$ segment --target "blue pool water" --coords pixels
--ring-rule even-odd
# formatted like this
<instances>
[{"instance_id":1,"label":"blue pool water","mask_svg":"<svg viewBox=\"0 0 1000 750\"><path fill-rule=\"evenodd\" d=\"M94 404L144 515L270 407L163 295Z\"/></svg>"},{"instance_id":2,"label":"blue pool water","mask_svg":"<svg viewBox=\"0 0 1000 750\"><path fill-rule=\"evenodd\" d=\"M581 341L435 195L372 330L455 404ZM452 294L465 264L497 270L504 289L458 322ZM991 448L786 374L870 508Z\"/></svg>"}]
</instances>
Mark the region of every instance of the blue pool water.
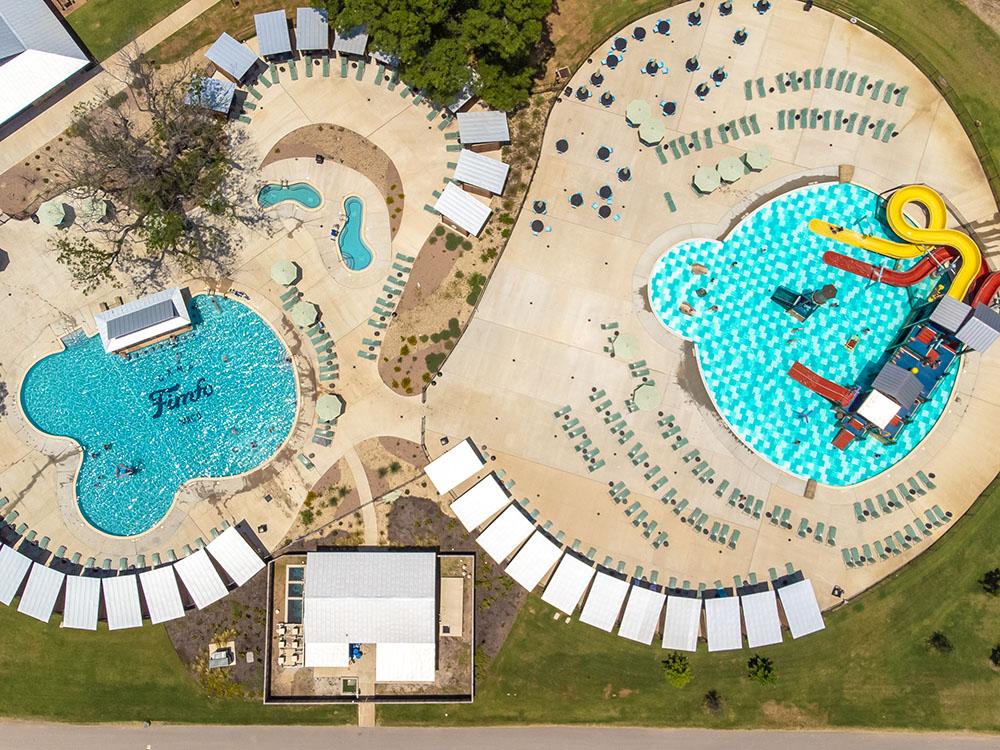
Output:
<instances>
[{"instance_id":1,"label":"blue pool water","mask_svg":"<svg viewBox=\"0 0 1000 750\"><path fill-rule=\"evenodd\" d=\"M345 201L346 221L338 236L338 246L345 265L352 270L363 270L370 265L372 258L371 252L362 239L362 230L364 210L362 200L355 196L349 196Z\"/></svg>"},{"instance_id":2,"label":"blue pool water","mask_svg":"<svg viewBox=\"0 0 1000 750\"><path fill-rule=\"evenodd\" d=\"M267 184L258 192L258 202L263 208L268 208L285 201L294 201L307 208L312 209L316 208L322 203L322 197L316 189L307 183L299 182L288 185Z\"/></svg>"},{"instance_id":3,"label":"blue pool water","mask_svg":"<svg viewBox=\"0 0 1000 750\"><path fill-rule=\"evenodd\" d=\"M41 359L28 371L21 389L21 401L28 418L43 432L71 437L83 447L84 459L76 483L77 500L84 517L96 528L116 536L134 535L150 529L165 516L179 487L191 478L229 476L247 472L271 457L289 433L296 413L295 377L284 344L257 314L236 300L199 295L188 303L194 329L178 337L174 346L167 342L145 349L127 359L105 353L97 336L64 339L65 350ZM120 466L140 467L133 476L118 476Z\"/></svg>"},{"instance_id":4,"label":"blue pool water","mask_svg":"<svg viewBox=\"0 0 1000 750\"><path fill-rule=\"evenodd\" d=\"M827 184L794 191L765 205L746 218L725 241L689 240L669 249L656 263L649 286L652 309L671 331L696 343L700 369L717 407L737 435L749 446L786 471L832 485L852 485L880 473L908 454L931 429L949 400L958 368L953 370L894 445L887 446L870 437L841 451L829 443L836 433L835 414L828 402L786 376L795 359L831 380L850 387L865 367L877 361L904 323L912 308L925 301L935 282L932 278L908 289L879 285L824 264L821 254L830 249L877 264L892 261L816 235L806 227L810 218L822 218L874 236L890 237L878 196L854 185ZM814 290L829 282L837 286L836 308L827 303L803 323L795 320L769 299L778 284L797 291ZM687 302L697 311L692 317L679 311L680 302ZM694 262L707 267L708 273L700 276L690 271ZM852 335L861 339L852 353L844 345Z\"/></svg>"}]
</instances>

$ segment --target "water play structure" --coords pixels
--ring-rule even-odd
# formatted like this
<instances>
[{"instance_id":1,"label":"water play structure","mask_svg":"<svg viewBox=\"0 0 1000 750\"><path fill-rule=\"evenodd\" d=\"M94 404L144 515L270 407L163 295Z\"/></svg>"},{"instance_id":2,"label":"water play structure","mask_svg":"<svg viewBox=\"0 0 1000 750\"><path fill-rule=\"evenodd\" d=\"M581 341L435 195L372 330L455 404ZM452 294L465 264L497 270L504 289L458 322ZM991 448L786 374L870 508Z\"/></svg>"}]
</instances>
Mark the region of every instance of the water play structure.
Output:
<instances>
[{"instance_id":1,"label":"water play structure","mask_svg":"<svg viewBox=\"0 0 1000 750\"><path fill-rule=\"evenodd\" d=\"M917 307L874 369L869 367L854 386L845 387L814 372L800 362L794 362L787 375L833 403L838 419L838 431L831 442L841 451L869 434L891 445L922 404L927 401L961 354L971 350L986 351L1000 336L1000 313L990 306L1000 287L1000 271L990 273L976 241L961 231L946 228L947 213L943 198L931 188L923 185L912 185L897 189L885 204L886 220L900 242L864 234L820 219L812 219L808 226L816 234L896 260L921 258L905 271L878 266L830 250L822 258L830 266L884 284L910 288L937 271L942 277L925 304ZM925 228L913 225L903 213L910 202L923 206L927 219Z\"/></svg>"}]
</instances>

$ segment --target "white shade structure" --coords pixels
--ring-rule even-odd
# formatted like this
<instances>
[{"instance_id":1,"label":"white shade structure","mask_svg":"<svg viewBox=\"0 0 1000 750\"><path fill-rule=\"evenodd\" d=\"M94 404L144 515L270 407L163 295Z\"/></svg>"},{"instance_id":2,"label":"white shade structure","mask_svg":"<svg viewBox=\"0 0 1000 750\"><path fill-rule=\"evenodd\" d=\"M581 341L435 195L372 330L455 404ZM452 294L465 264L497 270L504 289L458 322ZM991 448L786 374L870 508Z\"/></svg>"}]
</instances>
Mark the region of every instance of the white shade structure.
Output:
<instances>
[{"instance_id":1,"label":"white shade structure","mask_svg":"<svg viewBox=\"0 0 1000 750\"><path fill-rule=\"evenodd\" d=\"M62 588L65 574L34 562L31 567L26 586L18 605L18 611L45 623L49 621L57 598Z\"/></svg>"},{"instance_id":2,"label":"white shade structure","mask_svg":"<svg viewBox=\"0 0 1000 750\"><path fill-rule=\"evenodd\" d=\"M542 596L543 601L570 615L574 612L596 572L595 568L571 553L567 553L562 558L547 585Z\"/></svg>"},{"instance_id":3,"label":"white shade structure","mask_svg":"<svg viewBox=\"0 0 1000 750\"><path fill-rule=\"evenodd\" d=\"M537 529L507 567L506 573L530 593L548 573L559 559L562 551L561 546L552 541L545 533Z\"/></svg>"},{"instance_id":4,"label":"white shade structure","mask_svg":"<svg viewBox=\"0 0 1000 750\"><path fill-rule=\"evenodd\" d=\"M793 638L798 638L826 628L810 580L806 579L778 589L778 594L784 614Z\"/></svg>"},{"instance_id":5,"label":"white shade structure","mask_svg":"<svg viewBox=\"0 0 1000 750\"><path fill-rule=\"evenodd\" d=\"M631 588L618 634L622 637L649 645L652 642L666 598L665 594L634 584Z\"/></svg>"},{"instance_id":6,"label":"white shade structure","mask_svg":"<svg viewBox=\"0 0 1000 750\"><path fill-rule=\"evenodd\" d=\"M735 650L743 647L739 600L734 596L720 598L706 599L704 603L706 616L706 629L709 651Z\"/></svg>"},{"instance_id":7,"label":"white shade structure","mask_svg":"<svg viewBox=\"0 0 1000 750\"><path fill-rule=\"evenodd\" d=\"M485 463L468 437L425 466L425 473L439 494L443 494L451 490L477 472Z\"/></svg>"},{"instance_id":8,"label":"white shade structure","mask_svg":"<svg viewBox=\"0 0 1000 750\"><path fill-rule=\"evenodd\" d=\"M662 642L662 648L694 652L696 649L701 623L702 600L695 597L667 596L665 623Z\"/></svg>"},{"instance_id":9,"label":"white shade structure","mask_svg":"<svg viewBox=\"0 0 1000 750\"><path fill-rule=\"evenodd\" d=\"M517 504L511 504L497 519L493 521L477 539L477 543L482 547L493 560L499 563L504 561L508 557L531 535L534 525Z\"/></svg>"},{"instance_id":10,"label":"white shade structure","mask_svg":"<svg viewBox=\"0 0 1000 750\"><path fill-rule=\"evenodd\" d=\"M509 504L510 498L505 489L492 472L464 493L451 505L451 509L465 529L471 531L498 513Z\"/></svg>"},{"instance_id":11,"label":"white shade structure","mask_svg":"<svg viewBox=\"0 0 1000 750\"><path fill-rule=\"evenodd\" d=\"M140 573L139 577L150 620L154 624L184 617L184 606L181 598L175 573L171 564L157 569Z\"/></svg>"},{"instance_id":12,"label":"white shade structure","mask_svg":"<svg viewBox=\"0 0 1000 750\"><path fill-rule=\"evenodd\" d=\"M263 561L237 529L231 526L224 531L207 545L207 550L210 555L222 568L237 586L242 586L260 571L264 569L265 565Z\"/></svg>"},{"instance_id":13,"label":"white shade structure","mask_svg":"<svg viewBox=\"0 0 1000 750\"><path fill-rule=\"evenodd\" d=\"M204 549L201 549L174 564L175 569L185 587L198 609L202 609L227 595L227 589Z\"/></svg>"},{"instance_id":14,"label":"white shade structure","mask_svg":"<svg viewBox=\"0 0 1000 750\"><path fill-rule=\"evenodd\" d=\"M751 648L778 643L782 642L781 626L778 613L776 596L773 590L768 590L746 595L740 597L747 637L748 644Z\"/></svg>"},{"instance_id":15,"label":"white shade structure","mask_svg":"<svg viewBox=\"0 0 1000 750\"><path fill-rule=\"evenodd\" d=\"M11 547L5 545L0 548L0 604L9 605L18 591L31 565L31 560Z\"/></svg>"},{"instance_id":16,"label":"white shade structure","mask_svg":"<svg viewBox=\"0 0 1000 750\"><path fill-rule=\"evenodd\" d=\"M101 579L107 621L109 630L115 630L142 627L142 618L137 575L124 575Z\"/></svg>"},{"instance_id":17,"label":"white shade structure","mask_svg":"<svg viewBox=\"0 0 1000 750\"><path fill-rule=\"evenodd\" d=\"M608 632L612 630L617 621L629 587L626 581L601 571L597 573L594 580L580 616L580 621Z\"/></svg>"},{"instance_id":18,"label":"white shade structure","mask_svg":"<svg viewBox=\"0 0 1000 750\"><path fill-rule=\"evenodd\" d=\"M94 577L88 577L69 575L66 580L66 590L63 611L62 627L75 629L96 630L98 620L101 590L101 579Z\"/></svg>"}]
</instances>

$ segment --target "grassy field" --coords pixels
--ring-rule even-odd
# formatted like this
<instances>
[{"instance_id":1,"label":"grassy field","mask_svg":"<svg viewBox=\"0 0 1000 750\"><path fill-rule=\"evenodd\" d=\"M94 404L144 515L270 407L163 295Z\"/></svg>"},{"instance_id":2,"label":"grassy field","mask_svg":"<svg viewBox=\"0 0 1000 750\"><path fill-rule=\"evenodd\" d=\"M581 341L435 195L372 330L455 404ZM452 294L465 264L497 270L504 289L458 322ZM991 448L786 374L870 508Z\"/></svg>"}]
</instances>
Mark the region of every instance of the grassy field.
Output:
<instances>
[{"instance_id":1,"label":"grassy field","mask_svg":"<svg viewBox=\"0 0 1000 750\"><path fill-rule=\"evenodd\" d=\"M75 722L124 722L149 720L180 723L271 724L342 724L357 721L354 707L268 707L257 701L215 699L207 695L180 662L162 626L148 626L138 629L109 633L103 625L97 633L59 628L55 623L47 626L16 612L15 607L0 607L0 628L5 646L0 652L0 671L4 676L6 691L1 711L3 716Z\"/></svg>"},{"instance_id":2,"label":"grassy field","mask_svg":"<svg viewBox=\"0 0 1000 750\"><path fill-rule=\"evenodd\" d=\"M249 38L255 35L253 18L253 14L284 8L294 8L295 4L290 3L286 0L242 0L237 8L233 8L229 2L220 2L204 13L196 20L165 40L151 51L152 58L159 62L166 63L176 62L211 44L224 31L241 40ZM196 64L201 64L204 60L196 60ZM302 6L308 2L300 2Z\"/></svg>"},{"instance_id":3,"label":"grassy field","mask_svg":"<svg viewBox=\"0 0 1000 750\"><path fill-rule=\"evenodd\" d=\"M1000 731L1000 673L991 670L988 659L991 647L1000 641L1000 599L982 593L976 582L986 569L1000 564L1000 482L996 482L973 508L942 540L893 577L826 617L827 630L803 639L758 650L773 659L778 681L765 688L745 678L748 651L720 654L696 653L691 660L695 679L681 690L666 684L661 667L662 649L638 645L575 621L553 620L554 609L532 596L494 663L479 670L475 703L469 706L391 706L378 710L382 723L451 725L526 723L585 723L723 727L856 727ZM949 655L931 651L923 642L934 630L942 630L955 646ZM707 713L702 705L704 693L713 687L722 694L726 707L718 714Z\"/></svg>"},{"instance_id":4,"label":"grassy field","mask_svg":"<svg viewBox=\"0 0 1000 750\"><path fill-rule=\"evenodd\" d=\"M88 0L88 2L67 16L67 21L80 37L97 60L103 60L113 54L182 5L186 0L100 0Z\"/></svg>"}]
</instances>

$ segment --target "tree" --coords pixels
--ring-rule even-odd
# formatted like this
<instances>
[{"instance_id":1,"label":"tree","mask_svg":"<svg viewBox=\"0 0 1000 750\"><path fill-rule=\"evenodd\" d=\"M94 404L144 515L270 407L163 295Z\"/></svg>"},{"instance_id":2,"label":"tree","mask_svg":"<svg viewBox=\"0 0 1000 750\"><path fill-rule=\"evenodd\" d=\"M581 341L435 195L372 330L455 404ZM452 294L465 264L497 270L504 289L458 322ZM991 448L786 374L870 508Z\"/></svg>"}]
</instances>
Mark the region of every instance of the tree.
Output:
<instances>
[{"instance_id":1,"label":"tree","mask_svg":"<svg viewBox=\"0 0 1000 750\"><path fill-rule=\"evenodd\" d=\"M940 653L950 653L953 649L953 645L948 637L941 631L935 631L926 641L928 646Z\"/></svg>"},{"instance_id":2,"label":"tree","mask_svg":"<svg viewBox=\"0 0 1000 750\"><path fill-rule=\"evenodd\" d=\"M707 710L712 713L718 713L724 708L724 701L719 691L713 688L706 692L703 698L703 703L706 709Z\"/></svg>"},{"instance_id":3,"label":"tree","mask_svg":"<svg viewBox=\"0 0 1000 750\"><path fill-rule=\"evenodd\" d=\"M1000 595L1000 566L984 573L982 578L978 582L986 593L995 596Z\"/></svg>"},{"instance_id":4,"label":"tree","mask_svg":"<svg viewBox=\"0 0 1000 750\"><path fill-rule=\"evenodd\" d=\"M990 657L990 661L994 668L1000 668L1000 642L992 648Z\"/></svg>"},{"instance_id":5,"label":"tree","mask_svg":"<svg viewBox=\"0 0 1000 750\"><path fill-rule=\"evenodd\" d=\"M76 282L88 291L124 272L138 287L154 285L175 265L185 272L209 271L224 273L239 244L232 230L236 224L255 225L266 221L239 166L251 158L245 138L230 128L228 121L207 109L185 103L189 92L198 95L200 83L183 65L169 73L159 70L136 48L123 54L120 69L109 69L109 74L125 86L125 97L105 89L93 100L76 108L69 132L74 145L62 167L65 182L60 186L76 198L109 199L114 209L103 222L77 225L83 236L69 233L52 242L60 261L68 266Z\"/></svg>"},{"instance_id":6,"label":"tree","mask_svg":"<svg viewBox=\"0 0 1000 750\"><path fill-rule=\"evenodd\" d=\"M775 681L776 677L771 659L754 653L747 662L748 675L751 679L763 685L771 684Z\"/></svg>"},{"instance_id":7,"label":"tree","mask_svg":"<svg viewBox=\"0 0 1000 750\"><path fill-rule=\"evenodd\" d=\"M673 651L661 662L668 682L676 688L682 688L694 677L690 666L688 657L684 654L677 651Z\"/></svg>"}]
</instances>

